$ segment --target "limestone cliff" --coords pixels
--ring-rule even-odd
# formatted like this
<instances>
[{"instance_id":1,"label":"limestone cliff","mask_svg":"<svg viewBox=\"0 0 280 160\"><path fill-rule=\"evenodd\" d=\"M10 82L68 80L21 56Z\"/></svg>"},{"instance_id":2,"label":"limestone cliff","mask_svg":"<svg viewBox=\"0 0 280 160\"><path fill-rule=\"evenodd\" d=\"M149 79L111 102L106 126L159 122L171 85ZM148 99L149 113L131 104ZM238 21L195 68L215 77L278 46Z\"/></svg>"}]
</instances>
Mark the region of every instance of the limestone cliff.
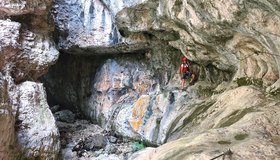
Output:
<instances>
[{"instance_id":1,"label":"limestone cliff","mask_svg":"<svg viewBox=\"0 0 280 160\"><path fill-rule=\"evenodd\" d=\"M279 139L280 133L279 97L280 87L280 2L276 0L237 0L87 0L73 0L37 1L17 1L5 0L0 3L0 51L0 89L1 100L0 121L0 131L4 136L0 138L1 146L0 150L4 159L13 159L14 151L19 149L25 157L43 159L47 157L56 158L59 150L58 132L47 104L43 87L38 81L42 80L47 90L50 105L58 104L75 112L79 112L108 131L113 130L118 134L159 146L158 148L148 148L133 155L130 159L211 159L229 148L233 151L230 159L276 159L280 157ZM181 56L187 56L190 61L191 69L196 76L195 84L182 90L178 71ZM44 131L43 135L38 134L37 130ZM38 146L33 142L42 141ZM34 111L34 118L29 114ZM58 49L61 55L58 60ZM42 79L38 78L47 73Z\"/></svg>"},{"instance_id":2,"label":"limestone cliff","mask_svg":"<svg viewBox=\"0 0 280 160\"><path fill-rule=\"evenodd\" d=\"M45 79L50 95L54 98L54 102L63 104L71 108L79 109L90 118L107 129L115 130L120 134L131 137L143 139L152 143L160 144L180 138L184 138L166 144L153 151L149 150L152 159L187 158L192 159L208 159L223 151L225 147L235 150L235 159L246 156L247 152L253 153L257 145L262 152L255 158L260 159L278 156L279 149L277 145L279 137L279 115L271 116L272 112L279 112L279 101L272 95L277 95L279 91L280 56L279 52L280 40L279 2L273 1L221 1L211 0L207 1L177 0L169 1L165 0L141 1L80 1L70 2L77 8L80 18L71 13L71 18L63 18L67 7L64 2L56 1L55 13L57 30L66 34L58 36L59 44L67 44L67 48L62 46L63 54L87 55L92 58L64 55L57 65L51 69ZM197 83L189 88L187 92L180 90L180 79L177 73L181 56L186 55L192 63L192 70L197 76ZM70 29L77 26L72 23L79 19L80 28L72 33ZM98 42L99 36L94 36L97 30L102 30L103 40ZM67 78L60 77L55 73L67 71L68 67L70 72L64 74ZM77 31L89 33L85 36L76 37ZM254 130L264 125L273 130ZM257 137L263 137L265 132L270 136L259 141ZM118 28L118 33L113 35L113 28ZM124 55L110 55L117 53L128 53ZM106 24L115 24L110 29ZM100 8L102 15L96 13ZM96 25L87 26L94 21ZM179 151L173 153L172 147ZM108 34L117 36L109 38ZM67 43L73 38L73 43ZM59 91L64 94L56 95ZM54 81L64 82L59 84ZM256 121L262 121L256 125ZM261 144L269 146L265 148ZM271 122L265 123L266 119ZM251 87L240 87L244 85ZM98 55L107 55L102 57Z\"/></svg>"},{"instance_id":3,"label":"limestone cliff","mask_svg":"<svg viewBox=\"0 0 280 160\"><path fill-rule=\"evenodd\" d=\"M48 11L51 6L51 1L15 1L5 0L0 2L0 70L1 88L0 93L1 97L0 102L0 131L1 129L0 159L22 159L26 158L31 159L55 159L59 151L59 134L53 117L49 109L46 99L46 94L41 83L38 82L38 78L47 72L48 67L58 59L58 51L49 35L53 28L48 21ZM32 82L24 82L26 81L34 81Z\"/></svg>"}]
</instances>

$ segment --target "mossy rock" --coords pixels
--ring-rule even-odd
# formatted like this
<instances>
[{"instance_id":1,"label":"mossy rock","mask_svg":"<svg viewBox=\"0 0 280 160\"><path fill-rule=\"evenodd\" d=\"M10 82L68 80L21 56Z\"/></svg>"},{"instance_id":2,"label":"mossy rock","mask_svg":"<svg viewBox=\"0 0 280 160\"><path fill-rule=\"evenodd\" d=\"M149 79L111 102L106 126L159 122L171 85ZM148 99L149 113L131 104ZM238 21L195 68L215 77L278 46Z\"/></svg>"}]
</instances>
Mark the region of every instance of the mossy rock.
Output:
<instances>
[{"instance_id":1,"label":"mossy rock","mask_svg":"<svg viewBox=\"0 0 280 160\"><path fill-rule=\"evenodd\" d=\"M195 108L190 115L183 120L183 123L181 127L177 128L174 132L179 131L186 127L189 124L197 125L200 123L198 123L199 121L204 119L206 117L201 115L206 112L215 102L213 101L210 102L204 103L197 106Z\"/></svg>"},{"instance_id":2,"label":"mossy rock","mask_svg":"<svg viewBox=\"0 0 280 160\"><path fill-rule=\"evenodd\" d=\"M246 134L238 134L233 137L237 140L244 140L245 139L250 135Z\"/></svg>"},{"instance_id":3,"label":"mossy rock","mask_svg":"<svg viewBox=\"0 0 280 160\"><path fill-rule=\"evenodd\" d=\"M145 148L145 146L143 142L135 141L132 146L133 151L135 152L141 150Z\"/></svg>"},{"instance_id":4,"label":"mossy rock","mask_svg":"<svg viewBox=\"0 0 280 160\"><path fill-rule=\"evenodd\" d=\"M239 121L242 118L248 113L250 113L256 111L252 108L246 108L242 110L237 110L232 113L232 114L225 118L221 120L220 126L219 124L218 126L222 128L222 127L226 127L230 126L235 123Z\"/></svg>"},{"instance_id":5,"label":"mossy rock","mask_svg":"<svg viewBox=\"0 0 280 160\"><path fill-rule=\"evenodd\" d=\"M222 140L220 141L219 141L216 143L223 145L228 145L232 143L230 141Z\"/></svg>"},{"instance_id":6,"label":"mossy rock","mask_svg":"<svg viewBox=\"0 0 280 160\"><path fill-rule=\"evenodd\" d=\"M261 88L263 87L263 83L262 79L255 79L248 77L243 77L236 79L236 82L240 88L240 86L244 86L253 85Z\"/></svg>"},{"instance_id":7,"label":"mossy rock","mask_svg":"<svg viewBox=\"0 0 280 160\"><path fill-rule=\"evenodd\" d=\"M277 99L280 99L280 88L276 89L275 91L271 92L269 93Z\"/></svg>"},{"instance_id":8,"label":"mossy rock","mask_svg":"<svg viewBox=\"0 0 280 160\"><path fill-rule=\"evenodd\" d=\"M160 125L162 118L157 118L156 120L156 124L159 125Z\"/></svg>"},{"instance_id":9,"label":"mossy rock","mask_svg":"<svg viewBox=\"0 0 280 160\"><path fill-rule=\"evenodd\" d=\"M212 88L208 87L202 88L204 87L200 86L199 85L198 90L199 95L207 97L209 97L213 95L215 93Z\"/></svg>"}]
</instances>

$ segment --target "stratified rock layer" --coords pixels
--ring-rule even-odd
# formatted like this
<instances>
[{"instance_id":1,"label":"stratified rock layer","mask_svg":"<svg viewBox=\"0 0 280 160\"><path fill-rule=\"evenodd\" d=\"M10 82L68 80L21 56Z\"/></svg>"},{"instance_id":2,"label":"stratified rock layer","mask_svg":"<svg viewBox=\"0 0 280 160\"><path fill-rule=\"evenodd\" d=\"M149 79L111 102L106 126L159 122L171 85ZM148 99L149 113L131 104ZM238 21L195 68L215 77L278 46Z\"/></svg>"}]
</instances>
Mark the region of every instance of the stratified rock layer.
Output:
<instances>
[{"instance_id":1,"label":"stratified rock layer","mask_svg":"<svg viewBox=\"0 0 280 160\"><path fill-rule=\"evenodd\" d=\"M280 40L279 35L280 29L279 10L279 2L265 1L225 1L223 2L214 0L204 1L197 0L185 1L178 0L174 1L148 1L130 8L125 8L117 14L116 19L119 28L128 35L137 32L141 33L146 32L160 39L167 39L168 33L176 32L180 37L174 40L169 40L170 45L180 50L192 60L204 66L211 64L222 70L235 72L234 80L243 77L249 77L255 79L261 79L264 85L268 86L273 85L268 90L279 89L279 81L280 61L279 48Z\"/></svg>"},{"instance_id":2,"label":"stratified rock layer","mask_svg":"<svg viewBox=\"0 0 280 160\"><path fill-rule=\"evenodd\" d=\"M181 114L173 124L173 128L171 132L173 136L182 137L174 141L171 141L155 149L145 150L132 156L132 159L186 159L210 159L230 149L232 152L231 159L241 160L242 159L276 159L280 157L279 138L279 108L280 102L272 97L267 97L255 87L244 86L228 91L212 99L210 104L203 104L194 106L189 109L183 109Z\"/></svg>"}]
</instances>

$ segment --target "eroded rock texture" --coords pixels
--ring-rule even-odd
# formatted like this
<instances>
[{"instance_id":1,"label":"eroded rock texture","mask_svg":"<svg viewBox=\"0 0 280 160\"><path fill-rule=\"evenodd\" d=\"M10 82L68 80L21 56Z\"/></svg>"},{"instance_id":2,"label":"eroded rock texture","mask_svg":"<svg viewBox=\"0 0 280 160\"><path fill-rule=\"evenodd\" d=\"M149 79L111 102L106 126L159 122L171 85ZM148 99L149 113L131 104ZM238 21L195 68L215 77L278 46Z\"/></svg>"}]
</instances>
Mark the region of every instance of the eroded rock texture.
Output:
<instances>
[{"instance_id":1,"label":"eroded rock texture","mask_svg":"<svg viewBox=\"0 0 280 160\"><path fill-rule=\"evenodd\" d=\"M15 142L15 127L14 129L15 123L15 118L13 114L12 105L10 101L9 100L8 85L8 81L4 78L2 74L0 74L0 99L1 97L0 106L0 123L1 121L0 132L1 135L0 140L0 159L3 159L12 160L14 156L15 152L16 145Z\"/></svg>"},{"instance_id":2,"label":"eroded rock texture","mask_svg":"<svg viewBox=\"0 0 280 160\"><path fill-rule=\"evenodd\" d=\"M38 80L58 58L58 53L53 42L54 39L62 53L57 65L50 69L50 73L43 79L48 89L50 102L59 104L81 114L98 123L107 130L113 130L122 135L156 144L168 143L156 149L150 149L143 153L135 154L133 158L146 159L209 159L223 151L225 147L233 149L233 159L249 159L253 156L257 159L274 159L279 157L279 100L278 96L280 85L279 75L280 69L280 38L279 1L265 0L258 1L184 0L153 0L149 1L139 0L108 0L72 1L55 0L51 10L54 21L54 27L48 13L52 1L4 1L0 2L0 40L1 98L1 125L0 130L4 138L1 137L1 150L4 159L13 159L13 149L17 149L14 135L17 135L20 148L26 158L55 158L59 150L58 134L46 102L42 85L37 82L24 82ZM192 70L196 75L196 84L184 90L180 90L180 78L178 74L180 59L185 54L192 62ZM17 121L18 132L14 132L15 121ZM43 142L36 146L32 140ZM30 119L32 111L35 116ZM119 53L127 53L122 55L115 55Z\"/></svg>"},{"instance_id":3,"label":"eroded rock texture","mask_svg":"<svg viewBox=\"0 0 280 160\"><path fill-rule=\"evenodd\" d=\"M49 65L54 63L58 57L58 52L55 48L52 43L48 38L43 35L37 35L27 30L22 30L20 23L7 20L0 20L1 35L1 55L3 56L2 69L6 69L4 67L11 69L11 73L16 82L20 82L27 79L31 80L35 80L46 72Z\"/></svg>"},{"instance_id":4,"label":"eroded rock texture","mask_svg":"<svg viewBox=\"0 0 280 160\"><path fill-rule=\"evenodd\" d=\"M173 122L171 134L173 134L179 131L180 139L168 143L155 149L149 149L142 151L142 154L135 154L131 159L211 159L230 148L233 153L230 159L273 159L279 156L279 110L279 99L276 104L274 99L266 98L264 94L254 87L249 87L245 86L228 91L213 99L187 109L186 108L182 109L183 113Z\"/></svg>"},{"instance_id":5,"label":"eroded rock texture","mask_svg":"<svg viewBox=\"0 0 280 160\"><path fill-rule=\"evenodd\" d=\"M165 38L165 32L173 31L179 33L179 38L168 42L169 44L180 50L191 59L203 65L212 64L221 70L236 71L234 79L241 77L250 77L256 79L262 79L265 85L271 85L275 87L279 86L279 32L279 2L263 1L217 1L213 0L205 1L193 1L177 0L175 1L148 1L134 7L124 9L117 14L116 21L120 29L127 33L140 32L144 31L156 36L161 39Z\"/></svg>"},{"instance_id":6,"label":"eroded rock texture","mask_svg":"<svg viewBox=\"0 0 280 160\"><path fill-rule=\"evenodd\" d=\"M19 159L24 158L33 159L37 158L42 159L55 159L59 151L59 146L58 133L51 112L49 111L44 90L41 83L33 82L25 82L26 80L37 81L39 77L46 73L49 66L55 63L58 57L58 52L54 45L49 33L53 28L48 21L48 11L51 5L51 1L15 1L5 0L0 2L0 73L1 85L0 83L1 107L0 116L1 130L0 159Z\"/></svg>"},{"instance_id":7,"label":"eroded rock texture","mask_svg":"<svg viewBox=\"0 0 280 160\"><path fill-rule=\"evenodd\" d=\"M154 150L150 148L147 152L134 156L140 159L148 158L157 159L209 159L223 151L225 147L233 150L235 160L252 155L258 159L267 159L279 157L279 129L279 114L279 100L268 93L278 94L280 85L279 81L280 63L280 38L279 1L256 1L179 0L125 1L106 0L100 1L92 1L55 1L54 14L56 22L56 30L61 33L57 38L58 43L65 54L57 65L52 68L50 74L45 77L49 93L54 98L54 102L63 104L73 110L80 110L90 118L109 130L114 130L123 135L145 140L155 144L168 143ZM196 75L196 84L188 88L187 92L180 90L180 78L177 73L180 62L179 57L186 55L192 62L192 70ZM79 15L70 14L66 17L66 12L71 9L76 10ZM118 56L108 54L128 53ZM68 78L59 77L58 72ZM66 56L70 53L80 56ZM107 55L102 57L95 55ZM86 55L91 57L80 57Z\"/></svg>"},{"instance_id":8,"label":"eroded rock texture","mask_svg":"<svg viewBox=\"0 0 280 160\"><path fill-rule=\"evenodd\" d=\"M60 48L69 48L76 45L80 47L97 46L108 46L119 42L120 37L116 27L113 22L113 18L108 9L103 3L104 2L97 0L91 1L78 1L56 0L54 7L54 11L53 11L59 35L58 39L58 43Z\"/></svg>"},{"instance_id":9,"label":"eroded rock texture","mask_svg":"<svg viewBox=\"0 0 280 160\"><path fill-rule=\"evenodd\" d=\"M18 121L17 132L18 142L21 146L21 148L27 157L33 158L48 159L56 159L60 148L59 139L59 134L55 124L55 120L50 110L46 100L46 95L42 84L31 82L23 82L19 87L19 104L17 120Z\"/></svg>"}]
</instances>

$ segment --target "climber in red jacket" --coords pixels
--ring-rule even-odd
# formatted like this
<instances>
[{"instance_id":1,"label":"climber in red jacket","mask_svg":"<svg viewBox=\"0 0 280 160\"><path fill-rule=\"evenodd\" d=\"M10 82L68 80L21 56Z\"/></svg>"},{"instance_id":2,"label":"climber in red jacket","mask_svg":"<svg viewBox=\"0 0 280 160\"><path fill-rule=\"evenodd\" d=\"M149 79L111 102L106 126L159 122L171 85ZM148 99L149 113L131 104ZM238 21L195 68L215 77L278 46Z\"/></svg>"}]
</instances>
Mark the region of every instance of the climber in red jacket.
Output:
<instances>
[{"instance_id":1,"label":"climber in red jacket","mask_svg":"<svg viewBox=\"0 0 280 160\"><path fill-rule=\"evenodd\" d=\"M189 65L187 63L187 59L188 58L184 57L182 59L182 64L180 66L180 72L182 84L182 89L184 88L184 84L186 79L191 77L190 83L188 84L193 85L194 80L195 76L191 71L190 72Z\"/></svg>"}]
</instances>

